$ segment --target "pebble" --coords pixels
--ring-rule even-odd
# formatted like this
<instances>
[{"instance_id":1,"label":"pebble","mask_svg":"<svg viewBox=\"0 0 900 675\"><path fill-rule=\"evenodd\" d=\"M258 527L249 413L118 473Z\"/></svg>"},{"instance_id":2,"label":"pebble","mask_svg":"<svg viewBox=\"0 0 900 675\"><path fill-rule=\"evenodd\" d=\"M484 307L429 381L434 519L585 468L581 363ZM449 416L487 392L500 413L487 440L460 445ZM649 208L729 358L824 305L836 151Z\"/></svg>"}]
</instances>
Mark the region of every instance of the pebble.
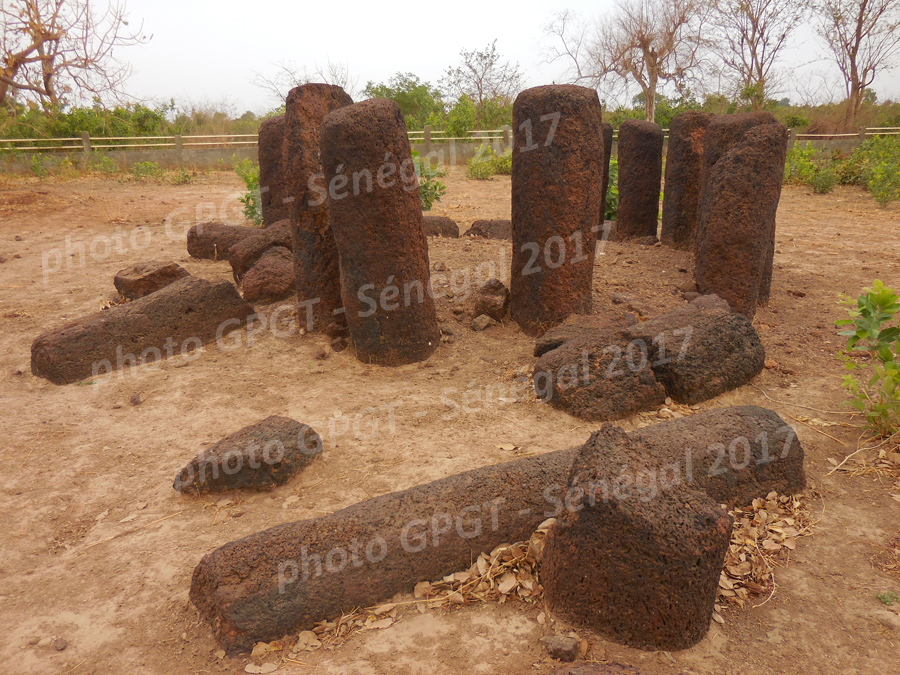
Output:
<instances>
[{"instance_id":1,"label":"pebble","mask_svg":"<svg viewBox=\"0 0 900 675\"><path fill-rule=\"evenodd\" d=\"M631 297L625 294L616 292L611 294L611 300L613 304L617 304L621 305L626 304L631 302Z\"/></svg>"},{"instance_id":2,"label":"pebble","mask_svg":"<svg viewBox=\"0 0 900 675\"><path fill-rule=\"evenodd\" d=\"M141 404L144 400L142 393L136 393L130 397L130 402L132 406L136 406Z\"/></svg>"},{"instance_id":3,"label":"pebble","mask_svg":"<svg viewBox=\"0 0 900 675\"><path fill-rule=\"evenodd\" d=\"M550 635L544 637L540 640L551 658L566 662L570 662L574 661L578 653L578 648L579 644L577 639L571 637L554 635Z\"/></svg>"},{"instance_id":4,"label":"pebble","mask_svg":"<svg viewBox=\"0 0 900 675\"><path fill-rule=\"evenodd\" d=\"M436 272L447 271L447 267L445 263L441 262L435 262L433 266L433 270Z\"/></svg>"},{"instance_id":5,"label":"pebble","mask_svg":"<svg viewBox=\"0 0 900 675\"><path fill-rule=\"evenodd\" d=\"M68 645L67 641L63 638L56 638L52 641L51 646L58 651L64 651Z\"/></svg>"},{"instance_id":6,"label":"pebble","mask_svg":"<svg viewBox=\"0 0 900 675\"><path fill-rule=\"evenodd\" d=\"M486 315L482 314L474 319L472 322L471 327L473 331L483 331L487 329L490 325L496 325L495 321Z\"/></svg>"}]
</instances>

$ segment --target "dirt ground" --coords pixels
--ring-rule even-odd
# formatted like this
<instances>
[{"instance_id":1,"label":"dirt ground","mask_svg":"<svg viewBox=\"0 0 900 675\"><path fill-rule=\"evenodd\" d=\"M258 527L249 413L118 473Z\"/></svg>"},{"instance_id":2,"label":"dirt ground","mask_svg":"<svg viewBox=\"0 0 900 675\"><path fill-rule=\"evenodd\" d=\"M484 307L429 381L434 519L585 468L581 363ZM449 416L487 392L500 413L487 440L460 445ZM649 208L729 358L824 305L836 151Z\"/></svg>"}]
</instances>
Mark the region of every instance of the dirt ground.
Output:
<instances>
[{"instance_id":1,"label":"dirt ground","mask_svg":"<svg viewBox=\"0 0 900 675\"><path fill-rule=\"evenodd\" d=\"M111 279L117 270L148 259L172 259L204 279L231 279L228 263L189 259L183 238L188 225L213 218L240 219L239 178L214 172L183 186L86 178L72 180L0 179L0 439L0 523L0 673L243 673L249 657L220 658L210 630L187 599L192 570L203 555L229 541L281 523L325 514L362 500L526 453L541 453L582 444L593 428L533 399L500 401L519 367L534 364L531 341L510 324L475 333L451 312L455 302L465 307L478 271L508 277L509 243L478 240L429 240L431 263L442 262L457 275L454 300L439 303L441 321L456 326L456 342L442 345L428 363L392 369L362 365L348 351L317 361L324 338L261 331L227 352L210 345L199 354L125 372L95 385L56 386L30 374L30 345L38 333L98 309L116 296ZM616 660L655 674L900 673L900 606L886 607L875 594L900 590L900 583L869 562L900 527L897 479L827 472L856 447L860 423L843 412L835 319L841 318L838 294L855 294L875 278L900 287L900 208L880 209L866 193L845 187L823 197L787 186L780 207L772 302L755 317L771 365L751 384L700 406L756 404L773 408L794 425L805 448L813 516L819 521L777 571L773 598L755 597L757 608L729 611L698 646L671 654L631 650L586 633L595 660ZM542 607L511 603L400 613L393 627L356 634L339 648L308 653L300 664L281 664L278 673L504 675L545 674L554 667L537 640L558 628L536 622ZM224 435L274 413L313 425L325 438L325 454L301 475L274 492L199 499L179 496L171 487L175 474L195 454ZM655 314L684 303L675 286L690 279L690 256L667 248L609 244L595 265L595 313L615 312L610 293L626 292ZM475 218L510 218L509 178L474 183L455 170L444 179L450 189L433 213L454 217L463 229ZM472 414L459 410L463 394L475 390L487 397ZM807 427L797 419L839 422L846 426ZM61 652L40 638L63 638L68 645ZM637 418L621 423L628 430L643 422Z\"/></svg>"}]
</instances>

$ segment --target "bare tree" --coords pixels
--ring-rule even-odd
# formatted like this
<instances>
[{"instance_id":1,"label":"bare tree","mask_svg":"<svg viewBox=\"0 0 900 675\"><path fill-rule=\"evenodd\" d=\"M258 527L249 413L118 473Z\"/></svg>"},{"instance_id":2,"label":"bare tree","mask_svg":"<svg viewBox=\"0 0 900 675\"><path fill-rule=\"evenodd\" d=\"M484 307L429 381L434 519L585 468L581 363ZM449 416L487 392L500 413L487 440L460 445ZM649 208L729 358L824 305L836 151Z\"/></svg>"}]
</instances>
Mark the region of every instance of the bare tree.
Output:
<instances>
[{"instance_id":1,"label":"bare tree","mask_svg":"<svg viewBox=\"0 0 900 675\"><path fill-rule=\"evenodd\" d=\"M562 58L571 60L576 80L587 80L599 85L611 78L617 78L627 85L634 81L642 91L645 107L645 120L654 121L658 87L665 84L672 84L681 89L701 66L707 42L703 36L704 23L709 13L711 0L618 0L614 11L597 22L593 35L588 38L588 29L570 13L558 14L547 30L562 44L551 53L551 59Z\"/></svg>"},{"instance_id":2,"label":"bare tree","mask_svg":"<svg viewBox=\"0 0 900 675\"><path fill-rule=\"evenodd\" d=\"M520 91L522 75L518 63L502 62L500 54L496 51L496 39L482 51L461 50L461 64L455 67L448 68L442 84L450 99L456 99L463 95L468 96L475 104L477 109L481 109L486 101L501 100L511 102Z\"/></svg>"},{"instance_id":3,"label":"bare tree","mask_svg":"<svg viewBox=\"0 0 900 675\"><path fill-rule=\"evenodd\" d=\"M270 75L254 72L253 84L269 93L272 99L283 105L290 90L298 86L312 82L322 82L341 87L353 98L358 82L358 76L352 76L348 64L344 63L334 63L329 59L324 67L320 67L318 63L314 64L314 69L310 72L305 66L300 68L292 61L282 61L276 64L274 74Z\"/></svg>"},{"instance_id":4,"label":"bare tree","mask_svg":"<svg viewBox=\"0 0 900 675\"><path fill-rule=\"evenodd\" d=\"M852 129L864 98L866 88L872 83L877 71L889 69L896 65L895 58L900 48L900 0L824 0L816 3L816 11L819 19L818 32L827 45L844 79L847 97L844 128L848 130Z\"/></svg>"},{"instance_id":5,"label":"bare tree","mask_svg":"<svg viewBox=\"0 0 900 675\"><path fill-rule=\"evenodd\" d=\"M140 28L132 32L129 27L124 3L116 2L99 11L91 0L0 0L0 104L4 104L10 95L36 99L45 105L55 105L67 98L80 99L88 97L122 96L121 87L131 73L130 67L116 58L114 52L117 48L143 44L150 39Z\"/></svg>"},{"instance_id":6,"label":"bare tree","mask_svg":"<svg viewBox=\"0 0 900 675\"><path fill-rule=\"evenodd\" d=\"M738 95L749 102L753 110L760 110L780 85L776 69L777 62L792 33L801 24L809 9L810 0L716 0L713 21L715 28L715 48L725 68L734 78Z\"/></svg>"}]
</instances>

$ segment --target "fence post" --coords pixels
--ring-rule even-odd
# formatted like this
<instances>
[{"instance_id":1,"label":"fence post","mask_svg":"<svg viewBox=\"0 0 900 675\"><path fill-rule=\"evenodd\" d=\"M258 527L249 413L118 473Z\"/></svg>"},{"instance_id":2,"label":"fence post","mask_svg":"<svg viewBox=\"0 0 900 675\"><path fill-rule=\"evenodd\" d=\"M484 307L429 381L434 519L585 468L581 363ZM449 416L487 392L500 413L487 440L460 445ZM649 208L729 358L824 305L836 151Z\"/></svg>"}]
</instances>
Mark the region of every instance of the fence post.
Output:
<instances>
[{"instance_id":1,"label":"fence post","mask_svg":"<svg viewBox=\"0 0 900 675\"><path fill-rule=\"evenodd\" d=\"M82 161L83 167L87 167L89 163L90 156L92 151L92 147L89 132L85 131L81 134L83 150L83 156Z\"/></svg>"},{"instance_id":2,"label":"fence post","mask_svg":"<svg viewBox=\"0 0 900 675\"><path fill-rule=\"evenodd\" d=\"M859 133L860 143L865 142L867 135L866 130L867 132L866 127L862 127L859 129Z\"/></svg>"},{"instance_id":3,"label":"fence post","mask_svg":"<svg viewBox=\"0 0 900 675\"><path fill-rule=\"evenodd\" d=\"M430 125L426 124L423 128L423 146L421 155L423 158L428 156L431 151L431 134L432 130Z\"/></svg>"},{"instance_id":4,"label":"fence post","mask_svg":"<svg viewBox=\"0 0 900 675\"><path fill-rule=\"evenodd\" d=\"M789 151L793 148L797 141L797 133L796 128L791 128L789 132L789 137L787 146Z\"/></svg>"},{"instance_id":5,"label":"fence post","mask_svg":"<svg viewBox=\"0 0 900 675\"><path fill-rule=\"evenodd\" d=\"M176 153L177 155L177 160L180 165L183 164L183 139L181 135L174 136Z\"/></svg>"}]
</instances>

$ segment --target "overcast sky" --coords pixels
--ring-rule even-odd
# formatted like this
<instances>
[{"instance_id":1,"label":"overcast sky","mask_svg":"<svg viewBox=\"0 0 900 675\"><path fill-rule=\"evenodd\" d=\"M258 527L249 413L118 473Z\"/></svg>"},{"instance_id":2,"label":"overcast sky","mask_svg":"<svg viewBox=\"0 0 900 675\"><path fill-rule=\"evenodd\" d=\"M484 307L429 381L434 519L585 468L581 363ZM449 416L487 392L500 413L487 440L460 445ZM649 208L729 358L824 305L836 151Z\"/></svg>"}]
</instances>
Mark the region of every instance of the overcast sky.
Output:
<instances>
[{"instance_id":1,"label":"overcast sky","mask_svg":"<svg viewBox=\"0 0 900 675\"><path fill-rule=\"evenodd\" d=\"M277 62L286 61L311 70L331 62L346 64L358 81L357 98L367 81L383 82L397 72L411 72L436 85L447 67L458 62L461 49L482 49L496 39L498 51L508 60L520 63L528 87L562 80L563 64L546 64L544 27L557 9L569 8L591 19L612 8L615 0L568 0L563 4L534 0L495 2L460 0L438 3L390 3L324 0L292 2L254 0L236 5L210 0L127 0L132 28L143 21L144 32L154 35L148 45L122 50L118 56L134 65L134 74L127 87L132 96L157 102L175 98L180 104L228 103L238 115L249 109L260 114L278 103L252 83L254 72L274 74ZM836 72L825 59L810 30L800 31L784 65L802 73L801 81L816 90L821 82L814 73ZM880 100L900 98L900 69L878 77L874 85ZM788 89L784 94L796 101L800 95ZM835 96L843 96L842 87L832 87Z\"/></svg>"}]
</instances>

